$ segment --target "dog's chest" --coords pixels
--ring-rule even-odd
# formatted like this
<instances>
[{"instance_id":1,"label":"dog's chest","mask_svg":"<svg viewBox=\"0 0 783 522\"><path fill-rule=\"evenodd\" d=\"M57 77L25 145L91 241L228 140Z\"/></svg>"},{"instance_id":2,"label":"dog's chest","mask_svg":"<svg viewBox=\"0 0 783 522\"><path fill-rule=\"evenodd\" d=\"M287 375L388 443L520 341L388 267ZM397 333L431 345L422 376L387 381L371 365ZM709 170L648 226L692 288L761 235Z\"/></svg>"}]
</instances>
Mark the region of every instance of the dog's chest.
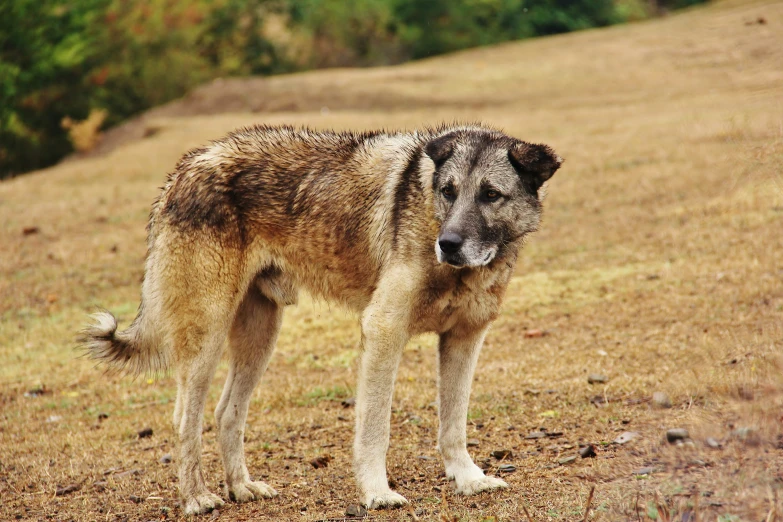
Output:
<instances>
[{"instance_id":1,"label":"dog's chest","mask_svg":"<svg viewBox=\"0 0 783 522\"><path fill-rule=\"evenodd\" d=\"M487 270L457 270L449 269L432 275L423 290L413 316L412 333L434 332L441 333L447 331L456 326L469 329L482 327L497 317L502 300L510 275L510 269Z\"/></svg>"}]
</instances>

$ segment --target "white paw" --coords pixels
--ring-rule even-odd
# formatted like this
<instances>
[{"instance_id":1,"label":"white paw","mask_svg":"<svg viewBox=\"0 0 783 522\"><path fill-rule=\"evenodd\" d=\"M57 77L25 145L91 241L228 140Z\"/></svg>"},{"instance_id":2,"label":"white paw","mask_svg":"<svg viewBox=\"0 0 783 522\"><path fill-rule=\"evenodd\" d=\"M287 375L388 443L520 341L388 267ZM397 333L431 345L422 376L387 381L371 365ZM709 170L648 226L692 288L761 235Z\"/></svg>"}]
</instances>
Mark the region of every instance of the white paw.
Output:
<instances>
[{"instance_id":1,"label":"white paw","mask_svg":"<svg viewBox=\"0 0 783 522\"><path fill-rule=\"evenodd\" d=\"M485 491L489 491L497 489L507 488L508 484L501 479L489 476L485 476L480 478L466 481L457 484L456 493L464 495L473 495Z\"/></svg>"},{"instance_id":2,"label":"white paw","mask_svg":"<svg viewBox=\"0 0 783 522\"><path fill-rule=\"evenodd\" d=\"M215 509L224 505L224 501L216 495L205 491L204 492L185 499L184 504L184 511L186 515L195 515L207 513L212 511Z\"/></svg>"},{"instance_id":3,"label":"white paw","mask_svg":"<svg viewBox=\"0 0 783 522\"><path fill-rule=\"evenodd\" d=\"M369 493L364 496L363 505L370 509L393 508L408 504L408 500L406 498L390 489L379 492L373 492Z\"/></svg>"},{"instance_id":4,"label":"white paw","mask_svg":"<svg viewBox=\"0 0 783 522\"><path fill-rule=\"evenodd\" d=\"M240 503L242 503L263 498L271 498L277 496L277 491L267 484L261 481L249 481L236 484L228 488L228 496L230 500Z\"/></svg>"}]
</instances>

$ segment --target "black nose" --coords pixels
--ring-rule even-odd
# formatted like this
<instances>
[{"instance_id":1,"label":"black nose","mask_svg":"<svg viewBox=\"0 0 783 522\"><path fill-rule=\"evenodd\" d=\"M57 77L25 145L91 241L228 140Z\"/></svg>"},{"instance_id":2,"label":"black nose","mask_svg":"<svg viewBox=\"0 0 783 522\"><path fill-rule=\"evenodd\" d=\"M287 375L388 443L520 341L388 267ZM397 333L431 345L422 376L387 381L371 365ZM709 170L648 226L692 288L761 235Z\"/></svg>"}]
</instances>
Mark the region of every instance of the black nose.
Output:
<instances>
[{"instance_id":1,"label":"black nose","mask_svg":"<svg viewBox=\"0 0 783 522\"><path fill-rule=\"evenodd\" d=\"M447 254L453 254L460 250L463 243L463 238L457 233L447 231L441 234L438 240L438 244L441 250L442 251Z\"/></svg>"}]
</instances>

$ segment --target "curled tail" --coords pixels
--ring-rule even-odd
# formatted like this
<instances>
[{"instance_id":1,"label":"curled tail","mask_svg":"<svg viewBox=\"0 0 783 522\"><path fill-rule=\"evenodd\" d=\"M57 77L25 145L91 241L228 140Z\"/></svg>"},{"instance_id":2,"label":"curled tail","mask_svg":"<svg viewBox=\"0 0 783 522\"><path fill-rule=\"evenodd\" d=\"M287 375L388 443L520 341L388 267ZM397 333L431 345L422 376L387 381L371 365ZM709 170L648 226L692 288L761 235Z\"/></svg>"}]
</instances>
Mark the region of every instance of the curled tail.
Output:
<instances>
[{"instance_id":1,"label":"curled tail","mask_svg":"<svg viewBox=\"0 0 783 522\"><path fill-rule=\"evenodd\" d=\"M129 328L118 332L118 325L116 317L108 311L102 311L91 316L93 323L81 331L78 340L85 350L89 357L112 368L134 374L153 373L165 370L168 364L168 358L154 334L150 329L142 305L136 318Z\"/></svg>"}]
</instances>

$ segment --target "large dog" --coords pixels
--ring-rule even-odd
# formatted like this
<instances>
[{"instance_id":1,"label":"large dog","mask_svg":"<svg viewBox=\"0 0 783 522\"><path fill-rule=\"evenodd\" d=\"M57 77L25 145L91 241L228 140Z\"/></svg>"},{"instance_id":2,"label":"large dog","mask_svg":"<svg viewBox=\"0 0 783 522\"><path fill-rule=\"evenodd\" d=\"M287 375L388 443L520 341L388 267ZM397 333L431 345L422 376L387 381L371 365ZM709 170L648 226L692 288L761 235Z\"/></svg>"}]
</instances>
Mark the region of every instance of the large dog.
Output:
<instances>
[{"instance_id":1,"label":"large dog","mask_svg":"<svg viewBox=\"0 0 783 522\"><path fill-rule=\"evenodd\" d=\"M448 475L464 495L508 486L502 479L487 476L474 464L466 449L466 420L472 378L483 339L499 308L524 238L538 227L541 213L540 189L563 162L548 146L527 143L481 125L447 126L410 133L345 133L262 126L241 129L208 146L187 152L168 179L150 214L146 268L139 313L129 328L118 333L116 318L109 313L98 313L81 338L92 357L135 372L157 371L173 363L178 389L173 421L180 437L179 484L186 514L204 513L224 503L205 486L200 464L202 424L207 391L228 338L229 374L215 414L228 498L240 502L276 495L273 487L250 478L244 459L243 436L250 397L272 354L285 305L296 303L298 288L361 312L363 347L357 388L354 469L363 504L370 508L393 507L408 502L388 486L385 461L388 447L393 386L404 346L412 335L424 332L439 333L439 447Z\"/></svg>"}]
</instances>

